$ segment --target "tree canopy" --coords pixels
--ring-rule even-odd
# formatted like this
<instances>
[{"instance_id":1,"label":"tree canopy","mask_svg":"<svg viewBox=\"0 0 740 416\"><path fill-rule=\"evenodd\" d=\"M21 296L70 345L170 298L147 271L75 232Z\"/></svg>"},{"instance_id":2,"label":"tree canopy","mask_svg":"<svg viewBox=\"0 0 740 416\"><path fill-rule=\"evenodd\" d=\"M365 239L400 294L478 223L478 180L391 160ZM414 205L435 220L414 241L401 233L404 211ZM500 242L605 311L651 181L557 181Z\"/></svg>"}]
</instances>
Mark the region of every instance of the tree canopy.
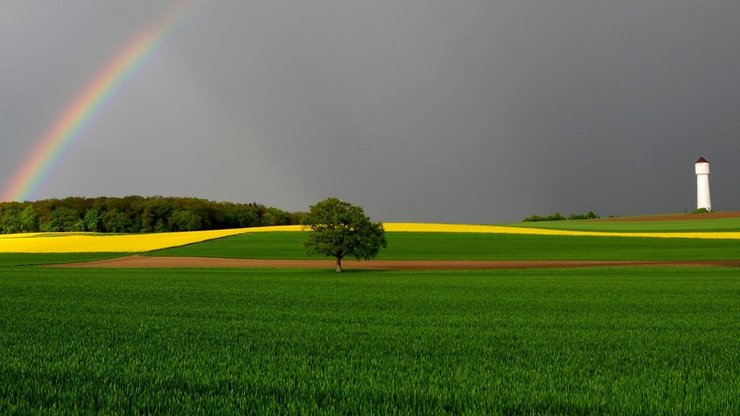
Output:
<instances>
[{"instance_id":1,"label":"tree canopy","mask_svg":"<svg viewBox=\"0 0 740 416\"><path fill-rule=\"evenodd\" d=\"M342 259L347 256L354 257L360 260L368 260L376 257L381 247L387 247L383 224L379 222L372 222L362 208L340 200L336 198L330 198L311 206L302 224L309 230L304 246L309 254L319 254L336 258L336 272L342 272Z\"/></svg>"},{"instance_id":2,"label":"tree canopy","mask_svg":"<svg viewBox=\"0 0 740 416\"><path fill-rule=\"evenodd\" d=\"M0 202L0 233L70 231L108 232L117 233L140 233L238 228L271 225L299 224L303 213L292 213L254 203L242 204L226 202L215 202L197 198L128 196L122 198L106 197L90 198L72 197L61 199L52 199L29 202Z\"/></svg>"}]
</instances>

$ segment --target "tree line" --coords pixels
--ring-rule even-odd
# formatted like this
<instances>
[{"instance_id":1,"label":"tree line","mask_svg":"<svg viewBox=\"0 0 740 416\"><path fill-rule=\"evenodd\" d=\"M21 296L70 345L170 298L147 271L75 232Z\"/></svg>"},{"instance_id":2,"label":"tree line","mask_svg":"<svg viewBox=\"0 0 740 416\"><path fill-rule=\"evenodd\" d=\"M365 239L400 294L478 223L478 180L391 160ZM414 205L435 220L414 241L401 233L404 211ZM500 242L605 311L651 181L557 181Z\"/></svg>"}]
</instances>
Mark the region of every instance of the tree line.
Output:
<instances>
[{"instance_id":1,"label":"tree line","mask_svg":"<svg viewBox=\"0 0 740 416\"><path fill-rule=\"evenodd\" d=\"M571 220L577 220L598 219L599 217L592 210L584 214L572 214L567 217L564 216L558 212L546 216L532 215L522 220L524 222L556 221Z\"/></svg>"},{"instance_id":2,"label":"tree line","mask_svg":"<svg viewBox=\"0 0 740 416\"><path fill-rule=\"evenodd\" d=\"M123 198L113 197L103 197L93 198L73 197L21 202L0 202L0 233L49 232L145 233L221 229L278 225L300 224L305 212L289 212L255 203L242 204L227 202L216 202L197 198L128 196Z\"/></svg>"}]
</instances>

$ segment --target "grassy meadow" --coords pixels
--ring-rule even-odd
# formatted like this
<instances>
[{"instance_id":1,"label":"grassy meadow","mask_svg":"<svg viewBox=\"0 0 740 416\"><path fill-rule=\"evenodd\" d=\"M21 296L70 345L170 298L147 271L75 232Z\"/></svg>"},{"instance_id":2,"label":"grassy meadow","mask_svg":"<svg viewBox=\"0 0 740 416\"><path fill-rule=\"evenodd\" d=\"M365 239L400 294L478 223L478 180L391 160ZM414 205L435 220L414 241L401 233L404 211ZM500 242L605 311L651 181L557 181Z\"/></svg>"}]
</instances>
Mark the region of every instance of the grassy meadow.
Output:
<instances>
[{"instance_id":1,"label":"grassy meadow","mask_svg":"<svg viewBox=\"0 0 740 416\"><path fill-rule=\"evenodd\" d=\"M37 265L128 255L123 253L0 253L0 414L584 414L737 414L740 386L740 269L683 267L409 272L350 271L339 275L330 270L187 269L47 269ZM740 259L740 240L431 232L388 232L388 246L380 259L574 260L647 260ZM259 258L305 258L302 232L275 232L266 228L262 233L243 234L147 253L151 255ZM639 223L635 232L676 232L675 228ZM706 230L734 231L725 223Z\"/></svg>"}]
</instances>

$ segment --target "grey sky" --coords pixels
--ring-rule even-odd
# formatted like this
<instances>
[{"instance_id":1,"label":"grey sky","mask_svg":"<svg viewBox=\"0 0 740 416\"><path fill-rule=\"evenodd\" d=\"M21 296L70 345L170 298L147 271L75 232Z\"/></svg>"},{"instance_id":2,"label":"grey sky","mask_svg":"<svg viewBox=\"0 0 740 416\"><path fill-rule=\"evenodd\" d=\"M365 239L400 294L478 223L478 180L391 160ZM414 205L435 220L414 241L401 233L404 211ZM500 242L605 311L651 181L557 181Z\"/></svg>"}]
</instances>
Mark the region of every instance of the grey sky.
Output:
<instances>
[{"instance_id":1,"label":"grey sky","mask_svg":"<svg viewBox=\"0 0 740 416\"><path fill-rule=\"evenodd\" d=\"M244 202L254 201L290 210L301 210L330 195L364 206L370 215L383 221L509 222L534 214L594 211L603 216L692 211L695 207L694 161L702 155L712 163L711 185L714 208L740 211L740 2L733 0L486 0L274 1L225 0L206 2L111 99L64 155L33 198L70 196L172 195ZM3 188L50 123L118 50L180 1L7 0L0 3L0 183Z\"/></svg>"}]
</instances>

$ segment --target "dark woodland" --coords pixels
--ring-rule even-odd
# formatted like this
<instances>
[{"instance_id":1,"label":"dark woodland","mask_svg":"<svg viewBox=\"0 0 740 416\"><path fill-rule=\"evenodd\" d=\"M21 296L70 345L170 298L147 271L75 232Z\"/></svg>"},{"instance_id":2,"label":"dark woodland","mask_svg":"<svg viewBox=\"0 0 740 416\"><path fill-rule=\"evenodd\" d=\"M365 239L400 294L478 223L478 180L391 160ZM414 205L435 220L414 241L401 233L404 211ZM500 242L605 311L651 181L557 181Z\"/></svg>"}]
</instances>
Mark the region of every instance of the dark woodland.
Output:
<instances>
[{"instance_id":1,"label":"dark woodland","mask_svg":"<svg viewBox=\"0 0 740 416\"><path fill-rule=\"evenodd\" d=\"M35 201L0 203L0 233L49 232L150 233L159 232L188 231L299 224L304 214L299 212L293 213L255 203L246 203L216 202L197 198L128 196L123 198L113 197L103 197L91 198L73 197Z\"/></svg>"}]
</instances>

